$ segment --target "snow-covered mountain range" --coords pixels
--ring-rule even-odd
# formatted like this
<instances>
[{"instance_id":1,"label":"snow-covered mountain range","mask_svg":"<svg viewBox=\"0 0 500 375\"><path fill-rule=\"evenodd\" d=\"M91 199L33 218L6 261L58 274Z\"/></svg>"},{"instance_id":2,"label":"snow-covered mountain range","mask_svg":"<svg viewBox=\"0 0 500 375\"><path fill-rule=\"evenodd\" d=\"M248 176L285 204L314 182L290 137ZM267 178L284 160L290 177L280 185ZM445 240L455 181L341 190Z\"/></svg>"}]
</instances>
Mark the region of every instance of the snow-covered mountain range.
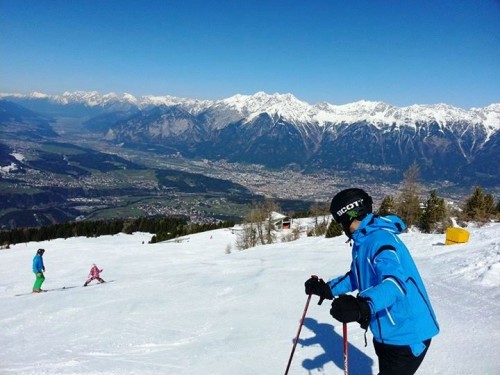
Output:
<instances>
[{"instance_id":1,"label":"snow-covered mountain range","mask_svg":"<svg viewBox=\"0 0 500 375\"><path fill-rule=\"evenodd\" d=\"M218 100L201 100L168 96L154 96L150 95L139 97L126 93L122 94L111 93L103 94L96 92L75 91L77 92L66 92L60 95L51 95L35 92L28 94L18 94L0 93L0 98L8 100L45 100L52 103L61 105L78 104L89 107L114 108L120 106L134 106L140 109L145 109L154 106L180 106L188 110L191 114L196 115L208 110L217 111L233 111L240 117L250 121L262 113L266 113L272 117L280 117L284 120L293 124L310 123L314 122L320 125L346 123L353 123L363 121L380 125L387 124L404 125L408 126L420 122L427 122L434 121L443 126L449 123L464 121L484 125L489 132L494 132L500 130L500 103L495 103L483 108L476 108L464 109L445 104L419 105L417 104L405 107L399 107L382 102L364 100L342 105L335 105L325 102L312 105L304 101L297 99L293 94L268 94L262 91L252 95L245 95L237 94L229 98Z\"/></svg>"},{"instance_id":2,"label":"snow-covered mountain range","mask_svg":"<svg viewBox=\"0 0 500 375\"><path fill-rule=\"evenodd\" d=\"M201 100L168 96L148 96L136 97L130 94L100 94L96 92L68 92L61 95L31 94L0 94L0 99L13 102L34 111L47 115L79 117L86 120L85 124L89 130L102 133L104 139L130 147L150 148L153 144L163 152L179 152L186 156L263 164L275 168L291 167L309 171L326 170L365 174L378 170L386 171L377 178L400 179L403 171L415 162L419 163L424 178L434 180L455 180L472 184L480 183L497 184L500 177L500 102L481 108L461 109L446 104L418 105L399 107L381 102L360 101L342 105L335 105L325 102L312 105L298 99L291 94L270 94L259 92L253 95L236 95L222 100Z\"/></svg>"}]
</instances>

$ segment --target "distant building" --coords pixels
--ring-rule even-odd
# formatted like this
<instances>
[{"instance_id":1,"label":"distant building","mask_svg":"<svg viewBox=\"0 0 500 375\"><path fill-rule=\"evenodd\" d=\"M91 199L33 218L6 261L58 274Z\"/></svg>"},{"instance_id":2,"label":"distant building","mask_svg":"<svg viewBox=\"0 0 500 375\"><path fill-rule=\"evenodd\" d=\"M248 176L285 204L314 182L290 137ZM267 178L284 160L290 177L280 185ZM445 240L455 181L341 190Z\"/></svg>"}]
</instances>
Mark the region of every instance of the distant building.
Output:
<instances>
[{"instance_id":1,"label":"distant building","mask_svg":"<svg viewBox=\"0 0 500 375\"><path fill-rule=\"evenodd\" d=\"M272 227L276 230L280 230L291 229L292 223L292 219L285 215L274 211L270 213L270 218L266 222L270 220ZM243 225L237 224L232 227L228 228L232 234L237 234L243 230Z\"/></svg>"},{"instance_id":2,"label":"distant building","mask_svg":"<svg viewBox=\"0 0 500 375\"><path fill-rule=\"evenodd\" d=\"M291 218L283 214L273 211L270 215L271 224L273 225L276 230L290 229L291 228L292 220Z\"/></svg>"},{"instance_id":3,"label":"distant building","mask_svg":"<svg viewBox=\"0 0 500 375\"><path fill-rule=\"evenodd\" d=\"M228 228L231 232L233 234L237 234L243 230L243 227L239 224L235 224L233 227L229 228Z\"/></svg>"}]
</instances>

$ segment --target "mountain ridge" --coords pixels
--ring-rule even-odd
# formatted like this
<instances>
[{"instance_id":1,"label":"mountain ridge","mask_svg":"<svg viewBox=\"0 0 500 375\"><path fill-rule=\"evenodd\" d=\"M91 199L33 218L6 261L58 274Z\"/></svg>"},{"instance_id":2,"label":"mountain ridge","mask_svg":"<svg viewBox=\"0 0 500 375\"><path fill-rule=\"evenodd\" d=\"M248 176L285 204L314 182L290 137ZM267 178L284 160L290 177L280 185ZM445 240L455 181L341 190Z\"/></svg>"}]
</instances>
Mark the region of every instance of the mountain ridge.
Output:
<instances>
[{"instance_id":1,"label":"mountain ridge","mask_svg":"<svg viewBox=\"0 0 500 375\"><path fill-rule=\"evenodd\" d=\"M113 93L101 94L96 91L78 91L74 92L66 92L61 95L51 95L35 92L28 94L18 94L0 93L0 99L17 101L22 100L46 100L52 103L63 105L76 104L92 107L136 106L139 110L155 106L181 106L194 115L207 111L231 110L241 118L251 121L261 113L267 113L272 116L280 117L293 124L308 123L314 122L320 125L350 123L364 121L379 125L388 124L399 126L408 126L419 121L435 121L443 127L448 123L462 120L474 123L480 123L484 125L490 135L500 129L500 103L493 103L485 107L479 108L473 107L468 110L443 103L433 104L415 104L404 107L399 107L379 101L373 101L361 100L356 102L339 105L322 102L312 105L297 98L292 94L288 94L258 92L252 95L236 94L228 98L216 100L202 100L176 97L168 95L164 96L147 95L139 97L126 93L120 94Z\"/></svg>"},{"instance_id":2,"label":"mountain ridge","mask_svg":"<svg viewBox=\"0 0 500 375\"><path fill-rule=\"evenodd\" d=\"M191 158L202 158L263 165L273 168L290 168L307 172L327 171L334 172L340 171L374 178L376 169L378 180L396 181L411 164L417 163L421 168L423 178L430 181L447 180L470 184L498 184L500 176L500 104L466 110L445 104L398 107L382 102L363 101L337 106L324 102L312 106L290 94L268 94L261 92L251 95L237 94L228 98L214 101L150 96L138 99L129 94L100 94L96 92L65 93L60 97L52 97L37 93L29 97L0 95L5 100L10 99L30 109L42 109L62 117L72 115L79 116L86 128L100 136L102 140L129 148L147 150L155 147L159 153L178 154Z\"/></svg>"}]
</instances>

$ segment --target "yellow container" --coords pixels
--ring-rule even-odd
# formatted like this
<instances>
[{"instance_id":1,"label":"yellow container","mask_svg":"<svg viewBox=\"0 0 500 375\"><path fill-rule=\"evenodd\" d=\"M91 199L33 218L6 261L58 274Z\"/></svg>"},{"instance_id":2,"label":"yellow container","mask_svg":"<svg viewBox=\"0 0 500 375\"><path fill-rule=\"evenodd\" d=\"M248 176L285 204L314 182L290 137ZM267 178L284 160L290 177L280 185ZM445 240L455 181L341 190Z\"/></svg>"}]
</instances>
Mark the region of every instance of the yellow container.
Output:
<instances>
[{"instance_id":1,"label":"yellow container","mask_svg":"<svg viewBox=\"0 0 500 375\"><path fill-rule=\"evenodd\" d=\"M447 228L446 233L446 240L445 244L448 245L463 243L464 243L468 242L469 238L469 232L463 228L451 227L452 228Z\"/></svg>"}]
</instances>

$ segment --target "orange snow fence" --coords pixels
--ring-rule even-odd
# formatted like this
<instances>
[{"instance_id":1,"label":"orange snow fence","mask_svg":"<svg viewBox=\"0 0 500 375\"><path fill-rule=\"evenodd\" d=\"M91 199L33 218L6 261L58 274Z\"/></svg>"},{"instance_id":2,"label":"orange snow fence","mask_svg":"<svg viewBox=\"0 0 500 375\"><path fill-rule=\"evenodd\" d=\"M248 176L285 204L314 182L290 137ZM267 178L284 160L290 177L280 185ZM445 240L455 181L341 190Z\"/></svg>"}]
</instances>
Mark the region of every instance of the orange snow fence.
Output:
<instances>
[{"instance_id":1,"label":"orange snow fence","mask_svg":"<svg viewBox=\"0 0 500 375\"><path fill-rule=\"evenodd\" d=\"M448 245L463 243L464 243L468 242L469 238L469 232L463 228L451 227L446 229L446 240L445 244Z\"/></svg>"}]
</instances>

